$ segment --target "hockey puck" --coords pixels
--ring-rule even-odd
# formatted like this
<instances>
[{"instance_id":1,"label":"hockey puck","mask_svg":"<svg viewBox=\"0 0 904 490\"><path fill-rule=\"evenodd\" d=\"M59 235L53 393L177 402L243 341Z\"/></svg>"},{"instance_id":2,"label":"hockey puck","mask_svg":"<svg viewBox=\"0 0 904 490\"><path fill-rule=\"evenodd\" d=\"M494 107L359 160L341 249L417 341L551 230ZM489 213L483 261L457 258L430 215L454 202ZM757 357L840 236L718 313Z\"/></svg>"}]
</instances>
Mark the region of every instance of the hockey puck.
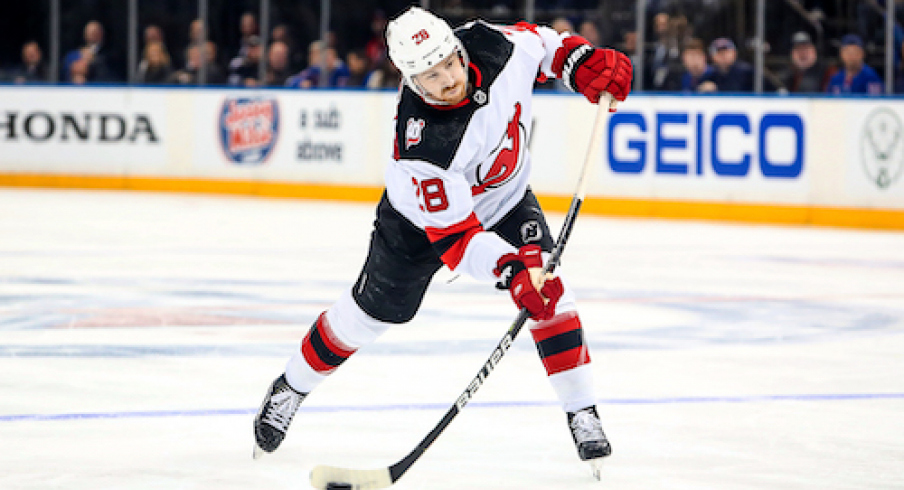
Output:
<instances>
[{"instance_id":1,"label":"hockey puck","mask_svg":"<svg viewBox=\"0 0 904 490\"><path fill-rule=\"evenodd\" d=\"M352 490L353 488L352 484L346 483L331 482L326 485L326 490Z\"/></svg>"}]
</instances>

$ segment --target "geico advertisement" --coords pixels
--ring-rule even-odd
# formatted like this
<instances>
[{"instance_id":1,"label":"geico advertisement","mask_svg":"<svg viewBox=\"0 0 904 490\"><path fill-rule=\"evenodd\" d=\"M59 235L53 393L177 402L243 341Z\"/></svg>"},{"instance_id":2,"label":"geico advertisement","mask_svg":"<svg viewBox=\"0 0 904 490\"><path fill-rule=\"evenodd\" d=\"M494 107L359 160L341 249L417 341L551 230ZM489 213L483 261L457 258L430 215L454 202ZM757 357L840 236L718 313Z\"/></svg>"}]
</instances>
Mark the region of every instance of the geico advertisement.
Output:
<instances>
[{"instance_id":1,"label":"geico advertisement","mask_svg":"<svg viewBox=\"0 0 904 490\"><path fill-rule=\"evenodd\" d=\"M228 176L248 174L257 177L330 182L370 183L376 148L389 147L391 141L388 133L382 145L374 129L382 111L379 99L365 94L312 91L269 90L265 91L231 91L199 94L196 98L195 126L198 137L195 142L196 166Z\"/></svg>"},{"instance_id":2,"label":"geico advertisement","mask_svg":"<svg viewBox=\"0 0 904 490\"><path fill-rule=\"evenodd\" d=\"M106 172L127 166L164 165L166 158L166 93L102 88L4 87L0 94L0 139L3 149L0 153L0 170L41 171L50 169Z\"/></svg>"},{"instance_id":3,"label":"geico advertisement","mask_svg":"<svg viewBox=\"0 0 904 490\"><path fill-rule=\"evenodd\" d=\"M805 101L746 98L654 98L625 101L609 118L604 137L602 172L598 173L597 189L607 195L641 197L786 203L805 203L808 197L810 167L808 163L808 105Z\"/></svg>"}]
</instances>

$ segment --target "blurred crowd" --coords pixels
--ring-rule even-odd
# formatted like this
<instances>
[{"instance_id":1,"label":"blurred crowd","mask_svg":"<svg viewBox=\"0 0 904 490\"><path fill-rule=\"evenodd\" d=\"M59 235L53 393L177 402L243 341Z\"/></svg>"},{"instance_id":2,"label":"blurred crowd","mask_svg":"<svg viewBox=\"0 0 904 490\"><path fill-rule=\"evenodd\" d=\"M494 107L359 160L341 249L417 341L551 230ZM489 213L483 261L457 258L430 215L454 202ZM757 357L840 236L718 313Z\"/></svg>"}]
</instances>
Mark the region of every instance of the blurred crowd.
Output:
<instances>
[{"instance_id":1,"label":"blurred crowd","mask_svg":"<svg viewBox=\"0 0 904 490\"><path fill-rule=\"evenodd\" d=\"M845 25L833 32L820 22L825 15L818 6L823 2L810 2L818 5L807 11L801 2L790 0L786 4L799 9L800 21L795 23L781 17L788 13L774 7L766 22L776 30L764 42L765 64L761 84L763 92L794 93L863 94L873 95L886 93L884 79L869 62L868 53L884 54L884 7L879 0L864 0L857 8L859 29L846 30ZM643 77L643 86L647 91L697 93L730 92L735 93L754 92L756 85L753 63L756 40L750 37L734 36L710 22L690 21L692 13L699 17L706 7L698 2L687 1L684 8L665 9L653 14L651 21L652 39L648 38L641 71L635 75ZM901 62L904 51L904 29L896 22L894 33L894 44L897 48L894 58L894 93L904 93L904 73ZM628 29L621 45L636 60L636 34ZM832 36L817 42L813 33L823 36L828 32Z\"/></svg>"},{"instance_id":2,"label":"blurred crowd","mask_svg":"<svg viewBox=\"0 0 904 490\"><path fill-rule=\"evenodd\" d=\"M383 35L388 14L375 8L370 15L370 32L356 45L339 42L344 33L330 32L325 38L299 45L289 24L277 24L262 37L256 13L244 12L235 28L241 42L227 54L207 36L202 20L195 19L186 26L188 43L178 47L168 42L160 25L142 25L140 62L129 73L121 64L123 48L113 49L106 41L104 24L94 19L83 25L82 45L62 54L56 79L67 84L122 83L131 79L137 84L259 86L304 88L398 88L400 74L388 59ZM584 9L565 10L572 13L538 20L560 32L578 33L596 45L615 47L630 55L635 62L635 77L639 77L644 90L658 92L753 92L756 86L751 35L733 35L728 23L712 22L731 3L726 0L651 0L645 39L639 41L633 19L619 22L611 10L593 7L601 2L564 2ZM851 93L874 94L885 93L884 79L869 61L884 53L884 0L858 1L856 18L841 29L826 28L823 1L785 0L785 5L798 9L799 22L789 22L778 8L772 12L780 18L771 20L766 68L761 85L765 92L792 93ZM33 39L21 45L21 61L0 71L0 80L9 83L32 83L52 80L41 43ZM904 93L904 29L895 22L894 93ZM537 87L548 90L564 90L561 82L551 81ZM504 1L494 11L503 16L515 14ZM537 1L537 5L556 13L554 0ZM634 2L623 2L627 13ZM449 15L453 25L461 20Z\"/></svg>"},{"instance_id":3,"label":"blurred crowd","mask_svg":"<svg viewBox=\"0 0 904 490\"><path fill-rule=\"evenodd\" d=\"M174 51L165 38L163 29L154 23L143 27L141 43L141 58L135 70L134 81L138 84L197 85L225 85L241 87L270 86L284 86L298 88L326 87L398 88L401 75L388 60L383 33L387 20L382 10L373 14L372 26L373 34L364 45L340 53L335 41L337 34L330 32L327 40L314 40L303 51L297 46L287 25L277 24L269 33L267 45L263 45L256 14L248 11L242 15L238 28L241 34L241 44L235 52L224 58L217 44L206 37L203 22L197 18L188 25L188 44ZM111 48L105 41L105 28L98 20L91 20L83 27L83 45L65 53L60 62L59 82L68 84L123 83L129 77L116 68ZM15 83L34 83L45 82L51 79L47 62L40 44L32 39L22 46L21 62L5 68L0 74L0 80ZM261 57L264 68L261 73Z\"/></svg>"}]
</instances>

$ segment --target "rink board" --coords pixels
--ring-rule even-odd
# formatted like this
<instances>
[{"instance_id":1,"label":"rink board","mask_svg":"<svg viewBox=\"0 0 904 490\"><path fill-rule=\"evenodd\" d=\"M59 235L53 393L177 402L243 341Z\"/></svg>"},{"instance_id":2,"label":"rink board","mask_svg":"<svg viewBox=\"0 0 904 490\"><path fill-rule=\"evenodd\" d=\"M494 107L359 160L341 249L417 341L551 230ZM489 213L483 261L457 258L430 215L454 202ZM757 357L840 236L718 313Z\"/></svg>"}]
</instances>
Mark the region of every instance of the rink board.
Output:
<instances>
[{"instance_id":1,"label":"rink board","mask_svg":"<svg viewBox=\"0 0 904 490\"><path fill-rule=\"evenodd\" d=\"M381 193L383 169L391 155L395 92L196 89L30 87L0 87L0 185L205 192L362 201L375 201ZM588 191L587 212L609 215L716 219L780 223L802 223L904 229L904 101L898 99L662 96L634 96L610 117ZM532 186L550 210L566 210L585 153L595 109L578 95L542 94L535 96L531 126Z\"/></svg>"}]
</instances>

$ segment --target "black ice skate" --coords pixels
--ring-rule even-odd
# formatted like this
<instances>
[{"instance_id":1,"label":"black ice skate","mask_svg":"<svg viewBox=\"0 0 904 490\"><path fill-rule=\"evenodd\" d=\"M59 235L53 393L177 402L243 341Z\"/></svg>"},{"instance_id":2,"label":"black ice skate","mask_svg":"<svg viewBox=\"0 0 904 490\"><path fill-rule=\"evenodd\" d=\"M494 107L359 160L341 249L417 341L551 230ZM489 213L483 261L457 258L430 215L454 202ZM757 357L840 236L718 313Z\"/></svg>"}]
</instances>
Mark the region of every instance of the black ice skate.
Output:
<instances>
[{"instance_id":1,"label":"black ice skate","mask_svg":"<svg viewBox=\"0 0 904 490\"><path fill-rule=\"evenodd\" d=\"M602 428L595 406L591 406L574 412L567 413L569 427L581 461L588 461L591 465L593 476L599 481L602 462L602 458L611 455L611 447Z\"/></svg>"},{"instance_id":2,"label":"black ice skate","mask_svg":"<svg viewBox=\"0 0 904 490\"><path fill-rule=\"evenodd\" d=\"M269 453L275 451L285 437L288 428L298 408L307 394L296 391L288 384L284 374L274 381L270 388L254 421L254 428L256 443L253 456L256 460L265 452Z\"/></svg>"}]
</instances>

